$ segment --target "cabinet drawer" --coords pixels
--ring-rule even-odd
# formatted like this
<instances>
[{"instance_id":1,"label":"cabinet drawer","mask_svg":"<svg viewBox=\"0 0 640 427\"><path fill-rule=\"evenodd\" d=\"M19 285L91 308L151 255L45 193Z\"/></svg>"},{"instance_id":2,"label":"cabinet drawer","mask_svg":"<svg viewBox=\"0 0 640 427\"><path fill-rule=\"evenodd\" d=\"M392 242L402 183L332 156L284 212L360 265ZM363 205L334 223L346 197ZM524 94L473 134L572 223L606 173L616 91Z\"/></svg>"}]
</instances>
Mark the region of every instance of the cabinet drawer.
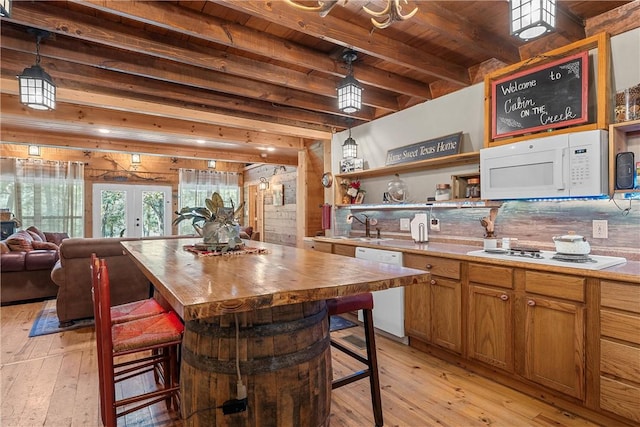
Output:
<instances>
[{"instance_id":1,"label":"cabinet drawer","mask_svg":"<svg viewBox=\"0 0 640 427\"><path fill-rule=\"evenodd\" d=\"M640 316L631 315L612 311L605 309L601 309L600 313L601 335L619 339L637 344L640 344Z\"/></svg>"},{"instance_id":2,"label":"cabinet drawer","mask_svg":"<svg viewBox=\"0 0 640 427\"><path fill-rule=\"evenodd\" d=\"M333 253L335 254L352 257L355 257L355 251L356 247L355 246L347 245L334 244L333 249Z\"/></svg>"},{"instance_id":3,"label":"cabinet drawer","mask_svg":"<svg viewBox=\"0 0 640 427\"><path fill-rule=\"evenodd\" d=\"M412 254L404 254L403 263L405 267L427 270L433 275L455 279L460 279L460 261L450 259L428 256Z\"/></svg>"},{"instance_id":4,"label":"cabinet drawer","mask_svg":"<svg viewBox=\"0 0 640 427\"><path fill-rule=\"evenodd\" d=\"M581 277L550 273L531 271L527 270L525 273L525 288L527 292L535 293L581 302L585 302L585 279Z\"/></svg>"},{"instance_id":5,"label":"cabinet drawer","mask_svg":"<svg viewBox=\"0 0 640 427\"><path fill-rule=\"evenodd\" d=\"M470 263L469 266L469 281L472 282L512 289L513 287L513 268L500 267L482 264Z\"/></svg>"},{"instance_id":6,"label":"cabinet drawer","mask_svg":"<svg viewBox=\"0 0 640 427\"><path fill-rule=\"evenodd\" d=\"M636 422L640 422L640 405L637 404L640 400L640 388L605 377L600 377L600 408L632 420Z\"/></svg>"},{"instance_id":7,"label":"cabinet drawer","mask_svg":"<svg viewBox=\"0 0 640 427\"><path fill-rule=\"evenodd\" d=\"M640 313L640 285L628 284L603 280L601 282L601 306L606 307L615 308L636 313Z\"/></svg>"},{"instance_id":8,"label":"cabinet drawer","mask_svg":"<svg viewBox=\"0 0 640 427\"><path fill-rule=\"evenodd\" d=\"M605 373L613 375L622 379L631 381L640 384L640 348L611 341L605 339L601 339L601 357L600 365L601 373Z\"/></svg>"},{"instance_id":9,"label":"cabinet drawer","mask_svg":"<svg viewBox=\"0 0 640 427\"><path fill-rule=\"evenodd\" d=\"M315 241L313 245L315 250L320 252L331 253L332 253L332 244L327 242L323 242Z\"/></svg>"}]
</instances>

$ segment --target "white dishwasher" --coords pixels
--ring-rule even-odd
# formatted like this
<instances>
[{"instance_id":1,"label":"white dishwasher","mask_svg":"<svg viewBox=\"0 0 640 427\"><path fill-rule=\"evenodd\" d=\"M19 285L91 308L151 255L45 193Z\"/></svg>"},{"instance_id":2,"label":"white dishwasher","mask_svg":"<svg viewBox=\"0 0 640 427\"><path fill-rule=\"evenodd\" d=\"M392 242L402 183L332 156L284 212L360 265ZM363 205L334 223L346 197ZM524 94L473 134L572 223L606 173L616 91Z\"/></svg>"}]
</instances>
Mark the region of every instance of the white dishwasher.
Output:
<instances>
[{"instance_id":1,"label":"white dishwasher","mask_svg":"<svg viewBox=\"0 0 640 427\"><path fill-rule=\"evenodd\" d=\"M404 328L404 287L400 287L373 292L374 305L373 314L373 321L376 328L402 339L405 339ZM381 263L402 266L402 253L394 251L376 249L360 247L356 247L355 257L360 259L380 262ZM359 311L359 318L362 322L362 313Z\"/></svg>"}]
</instances>

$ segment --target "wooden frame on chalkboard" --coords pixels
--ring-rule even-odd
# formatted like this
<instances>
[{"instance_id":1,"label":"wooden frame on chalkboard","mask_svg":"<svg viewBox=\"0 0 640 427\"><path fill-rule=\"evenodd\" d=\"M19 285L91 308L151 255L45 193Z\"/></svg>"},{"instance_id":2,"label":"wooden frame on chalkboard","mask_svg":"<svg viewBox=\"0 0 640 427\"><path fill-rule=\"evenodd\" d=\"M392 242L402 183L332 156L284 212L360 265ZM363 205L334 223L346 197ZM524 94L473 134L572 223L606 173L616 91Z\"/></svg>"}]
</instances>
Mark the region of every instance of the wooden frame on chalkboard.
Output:
<instances>
[{"instance_id":1,"label":"wooden frame on chalkboard","mask_svg":"<svg viewBox=\"0 0 640 427\"><path fill-rule=\"evenodd\" d=\"M586 123L588 119L588 93L589 75L588 52L584 51L567 57L500 78L491 82L492 105L492 139L519 135L578 124Z\"/></svg>"},{"instance_id":2,"label":"wooden frame on chalkboard","mask_svg":"<svg viewBox=\"0 0 640 427\"><path fill-rule=\"evenodd\" d=\"M608 130L611 115L610 46L610 37L606 32L582 40L496 71L485 76L485 137L484 146L489 147L501 145L539 137L544 130L544 136L573 132L599 129ZM586 52L589 60L593 63L585 65L589 70L588 84L590 89L587 94L588 102L587 108L589 112L587 122L535 130L529 129L520 133L513 133L509 135L493 134L494 108L494 99L492 89L496 82L508 80L517 74L530 72L536 69L543 69L551 64Z\"/></svg>"}]
</instances>

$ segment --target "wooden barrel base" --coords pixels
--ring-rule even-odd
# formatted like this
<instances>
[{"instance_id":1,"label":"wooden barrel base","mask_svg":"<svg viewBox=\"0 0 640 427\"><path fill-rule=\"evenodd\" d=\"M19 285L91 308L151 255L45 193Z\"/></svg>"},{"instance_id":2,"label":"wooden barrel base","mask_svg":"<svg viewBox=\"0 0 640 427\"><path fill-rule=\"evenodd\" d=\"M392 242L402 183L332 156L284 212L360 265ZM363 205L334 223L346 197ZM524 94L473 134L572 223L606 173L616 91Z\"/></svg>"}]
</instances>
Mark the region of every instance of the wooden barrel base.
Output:
<instances>
[{"instance_id":1,"label":"wooden barrel base","mask_svg":"<svg viewBox=\"0 0 640 427\"><path fill-rule=\"evenodd\" d=\"M186 322L181 367L181 402L183 417L187 426L209 427L214 426L301 426L320 427L329 425L331 394L331 362L328 320L325 301L316 301L238 313L240 369L243 382L247 388L248 407L246 411L233 414L223 414L222 404L237 397L236 348L235 315L231 314Z\"/></svg>"}]
</instances>

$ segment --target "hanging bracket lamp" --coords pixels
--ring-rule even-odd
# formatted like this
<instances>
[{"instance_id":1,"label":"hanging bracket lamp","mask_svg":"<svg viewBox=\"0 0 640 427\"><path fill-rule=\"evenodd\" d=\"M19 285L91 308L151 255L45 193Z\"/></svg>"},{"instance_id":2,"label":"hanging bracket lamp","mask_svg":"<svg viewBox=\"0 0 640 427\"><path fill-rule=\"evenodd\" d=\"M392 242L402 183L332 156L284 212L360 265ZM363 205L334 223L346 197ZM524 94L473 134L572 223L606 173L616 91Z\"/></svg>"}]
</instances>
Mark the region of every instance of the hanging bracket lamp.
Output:
<instances>
[{"instance_id":1,"label":"hanging bracket lamp","mask_svg":"<svg viewBox=\"0 0 640 427\"><path fill-rule=\"evenodd\" d=\"M269 181L264 177L260 177L259 179L260 181L258 187L258 188L260 191L264 191L269 189Z\"/></svg>"},{"instance_id":2,"label":"hanging bracket lamp","mask_svg":"<svg viewBox=\"0 0 640 427\"><path fill-rule=\"evenodd\" d=\"M34 29L29 29L28 32L36 36L36 61L35 65L24 69L21 75L17 76L19 80L19 84L20 102L31 108L39 110L51 110L55 108L56 87L50 75L46 73L40 65L40 41L44 38L48 38L50 32Z\"/></svg>"},{"instance_id":3,"label":"hanging bracket lamp","mask_svg":"<svg viewBox=\"0 0 640 427\"><path fill-rule=\"evenodd\" d=\"M556 12L556 0L509 0L510 12L511 34L519 37L524 40L528 40L534 38L551 31L555 28Z\"/></svg>"},{"instance_id":4,"label":"hanging bracket lamp","mask_svg":"<svg viewBox=\"0 0 640 427\"><path fill-rule=\"evenodd\" d=\"M342 146L343 155L343 159L357 158L357 144L355 140L351 136L351 127L349 127L349 136L344 142Z\"/></svg>"},{"instance_id":5,"label":"hanging bracket lamp","mask_svg":"<svg viewBox=\"0 0 640 427\"><path fill-rule=\"evenodd\" d=\"M359 82L353 77L353 71L352 64L357 58L356 52L352 50L346 50L343 54L342 58L347 65L348 70L348 74L340 83L337 88L338 106L339 110L345 113L350 114L360 111L362 104L362 91L363 89Z\"/></svg>"}]
</instances>

